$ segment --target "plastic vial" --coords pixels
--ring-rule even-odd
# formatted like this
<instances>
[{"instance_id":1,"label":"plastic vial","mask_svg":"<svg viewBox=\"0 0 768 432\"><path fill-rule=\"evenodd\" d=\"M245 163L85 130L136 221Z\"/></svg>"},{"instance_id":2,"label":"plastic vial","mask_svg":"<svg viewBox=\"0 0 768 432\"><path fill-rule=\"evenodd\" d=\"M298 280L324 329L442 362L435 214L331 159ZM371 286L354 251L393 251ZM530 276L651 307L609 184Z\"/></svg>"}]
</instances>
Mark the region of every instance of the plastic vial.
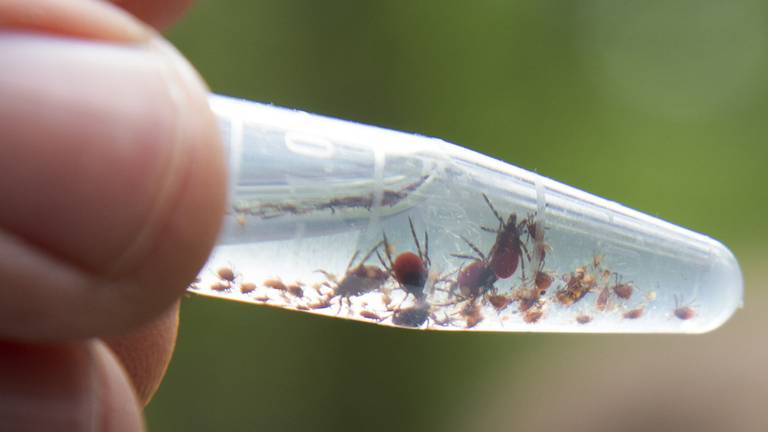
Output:
<instances>
[{"instance_id":1,"label":"plastic vial","mask_svg":"<svg viewBox=\"0 0 768 432\"><path fill-rule=\"evenodd\" d=\"M393 131L237 99L212 95L210 104L218 117L229 160L229 208L219 242L190 293L390 326L435 330L583 332L706 332L723 324L742 303L742 275L733 254L719 242L519 168L438 139Z\"/></svg>"}]
</instances>

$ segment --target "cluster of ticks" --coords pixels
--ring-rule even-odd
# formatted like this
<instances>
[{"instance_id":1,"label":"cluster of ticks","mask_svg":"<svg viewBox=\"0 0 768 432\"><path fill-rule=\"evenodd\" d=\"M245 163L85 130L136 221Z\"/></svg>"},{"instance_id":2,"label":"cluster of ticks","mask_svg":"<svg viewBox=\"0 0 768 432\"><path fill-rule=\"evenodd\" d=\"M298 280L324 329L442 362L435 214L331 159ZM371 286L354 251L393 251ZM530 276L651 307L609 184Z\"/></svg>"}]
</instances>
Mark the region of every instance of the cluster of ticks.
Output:
<instances>
[{"instance_id":1,"label":"cluster of ticks","mask_svg":"<svg viewBox=\"0 0 768 432\"><path fill-rule=\"evenodd\" d=\"M255 217L262 220L272 219L290 215L301 215L321 211L329 211L333 214L340 210L361 209L371 210L377 201L373 193L362 195L353 195L334 198L326 201L291 203L278 203L242 202L236 203L233 207L236 222L242 227L246 226L248 217ZM430 177L425 175L414 182L397 189L383 189L378 204L382 207L393 207L409 196L415 190L422 186Z\"/></svg>"},{"instance_id":2,"label":"cluster of ticks","mask_svg":"<svg viewBox=\"0 0 768 432\"><path fill-rule=\"evenodd\" d=\"M633 283L624 281L622 276L606 268L600 255L594 255L590 262L560 276L545 269L546 258L551 249L545 240L545 229L534 211L520 220L515 212L504 219L484 193L483 199L499 224L495 227L480 227L496 237L490 249L485 252L464 236L460 239L472 250L471 254L450 254L463 263L457 269L443 276L430 272L429 237L426 231L420 240L409 217L409 225L416 252L408 251L396 255L386 235L358 260L359 252L354 253L341 278L324 270L316 270L324 277L323 281L312 286L317 296L307 296L305 285L299 282L287 284L278 279L268 279L261 286L280 292L287 306L300 310L330 309L337 302L337 316L347 304L349 312L353 312L353 298L379 292L386 311L373 312L365 306L357 312L361 318L377 322L389 321L394 325L414 328L434 326L472 328L484 320L483 306L490 305L498 315L514 305L525 323L534 324L544 316L547 304L555 303L567 308L586 301L589 293L595 294L594 309L603 313L618 303L630 300L637 291ZM255 293L257 284L238 280L240 276L228 266L216 270L217 280L208 288L217 292L229 292L236 289L246 296ZM696 310L675 297L674 318L688 320L696 317ZM504 293L497 288L496 283L512 277L519 272L521 284ZM621 316L629 321L643 318L645 307L641 306L633 309L625 308ZM585 325L594 320L592 315L581 313L574 316L576 324ZM274 297L257 294L252 300L269 303ZM392 290L401 290L405 296L398 302L393 301ZM647 300L654 300L654 292L645 295ZM526 277L526 263L530 270L530 277ZM376 258L378 265L368 263Z\"/></svg>"}]
</instances>

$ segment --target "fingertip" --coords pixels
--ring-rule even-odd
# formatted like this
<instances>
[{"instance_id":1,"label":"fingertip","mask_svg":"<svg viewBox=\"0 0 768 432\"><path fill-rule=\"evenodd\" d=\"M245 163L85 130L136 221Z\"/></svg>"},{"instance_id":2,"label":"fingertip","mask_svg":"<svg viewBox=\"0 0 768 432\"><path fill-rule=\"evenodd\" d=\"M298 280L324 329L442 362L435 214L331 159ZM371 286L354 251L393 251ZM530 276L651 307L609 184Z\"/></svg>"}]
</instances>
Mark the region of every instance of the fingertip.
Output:
<instances>
[{"instance_id":1,"label":"fingertip","mask_svg":"<svg viewBox=\"0 0 768 432\"><path fill-rule=\"evenodd\" d=\"M144 422L140 403L130 382L130 378L115 355L104 343L98 341L93 343L96 360L96 373L98 381L98 400L99 408L98 425L95 430L110 432L131 432L144 430Z\"/></svg>"},{"instance_id":2,"label":"fingertip","mask_svg":"<svg viewBox=\"0 0 768 432\"><path fill-rule=\"evenodd\" d=\"M149 402L159 386L165 374L172 355L176 340L178 325L179 302L175 302L168 310L152 321L124 335L106 338L105 342L120 361L131 380L141 406L146 406Z\"/></svg>"},{"instance_id":3,"label":"fingertip","mask_svg":"<svg viewBox=\"0 0 768 432\"><path fill-rule=\"evenodd\" d=\"M82 431L131 432L143 430L143 421L140 407L126 375L116 358L101 341L93 341L58 344L37 345L0 341L0 429L18 431Z\"/></svg>"}]
</instances>

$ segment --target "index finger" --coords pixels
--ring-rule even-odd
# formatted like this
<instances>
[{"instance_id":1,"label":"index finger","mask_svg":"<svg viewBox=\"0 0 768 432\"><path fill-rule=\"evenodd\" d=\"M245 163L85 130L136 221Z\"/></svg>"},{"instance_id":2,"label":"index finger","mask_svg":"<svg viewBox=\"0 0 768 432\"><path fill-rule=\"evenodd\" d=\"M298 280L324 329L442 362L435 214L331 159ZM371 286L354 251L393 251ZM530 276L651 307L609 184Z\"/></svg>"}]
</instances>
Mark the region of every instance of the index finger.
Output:
<instances>
[{"instance_id":1,"label":"index finger","mask_svg":"<svg viewBox=\"0 0 768 432\"><path fill-rule=\"evenodd\" d=\"M192 4L193 0L113 0L112 2L129 12L138 18L154 27L162 30L168 27L181 17L184 13Z\"/></svg>"}]
</instances>

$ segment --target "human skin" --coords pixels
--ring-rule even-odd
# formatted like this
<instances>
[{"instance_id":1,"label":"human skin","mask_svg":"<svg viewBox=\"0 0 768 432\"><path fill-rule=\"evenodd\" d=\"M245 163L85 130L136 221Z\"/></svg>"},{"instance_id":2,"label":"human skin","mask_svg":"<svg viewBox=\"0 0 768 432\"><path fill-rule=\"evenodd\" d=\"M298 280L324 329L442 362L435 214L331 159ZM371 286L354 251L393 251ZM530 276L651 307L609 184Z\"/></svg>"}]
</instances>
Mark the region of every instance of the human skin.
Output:
<instances>
[{"instance_id":1,"label":"human skin","mask_svg":"<svg viewBox=\"0 0 768 432\"><path fill-rule=\"evenodd\" d=\"M189 5L189 0L121 0L114 5L100 0L0 0L0 181L0 391L0 424L9 430L79 430L134 431L143 429L142 410L161 382L173 350L178 322L178 299L205 260L216 238L224 208L225 170L215 122L207 104L207 89L194 70L157 32L182 14Z\"/></svg>"}]
</instances>

